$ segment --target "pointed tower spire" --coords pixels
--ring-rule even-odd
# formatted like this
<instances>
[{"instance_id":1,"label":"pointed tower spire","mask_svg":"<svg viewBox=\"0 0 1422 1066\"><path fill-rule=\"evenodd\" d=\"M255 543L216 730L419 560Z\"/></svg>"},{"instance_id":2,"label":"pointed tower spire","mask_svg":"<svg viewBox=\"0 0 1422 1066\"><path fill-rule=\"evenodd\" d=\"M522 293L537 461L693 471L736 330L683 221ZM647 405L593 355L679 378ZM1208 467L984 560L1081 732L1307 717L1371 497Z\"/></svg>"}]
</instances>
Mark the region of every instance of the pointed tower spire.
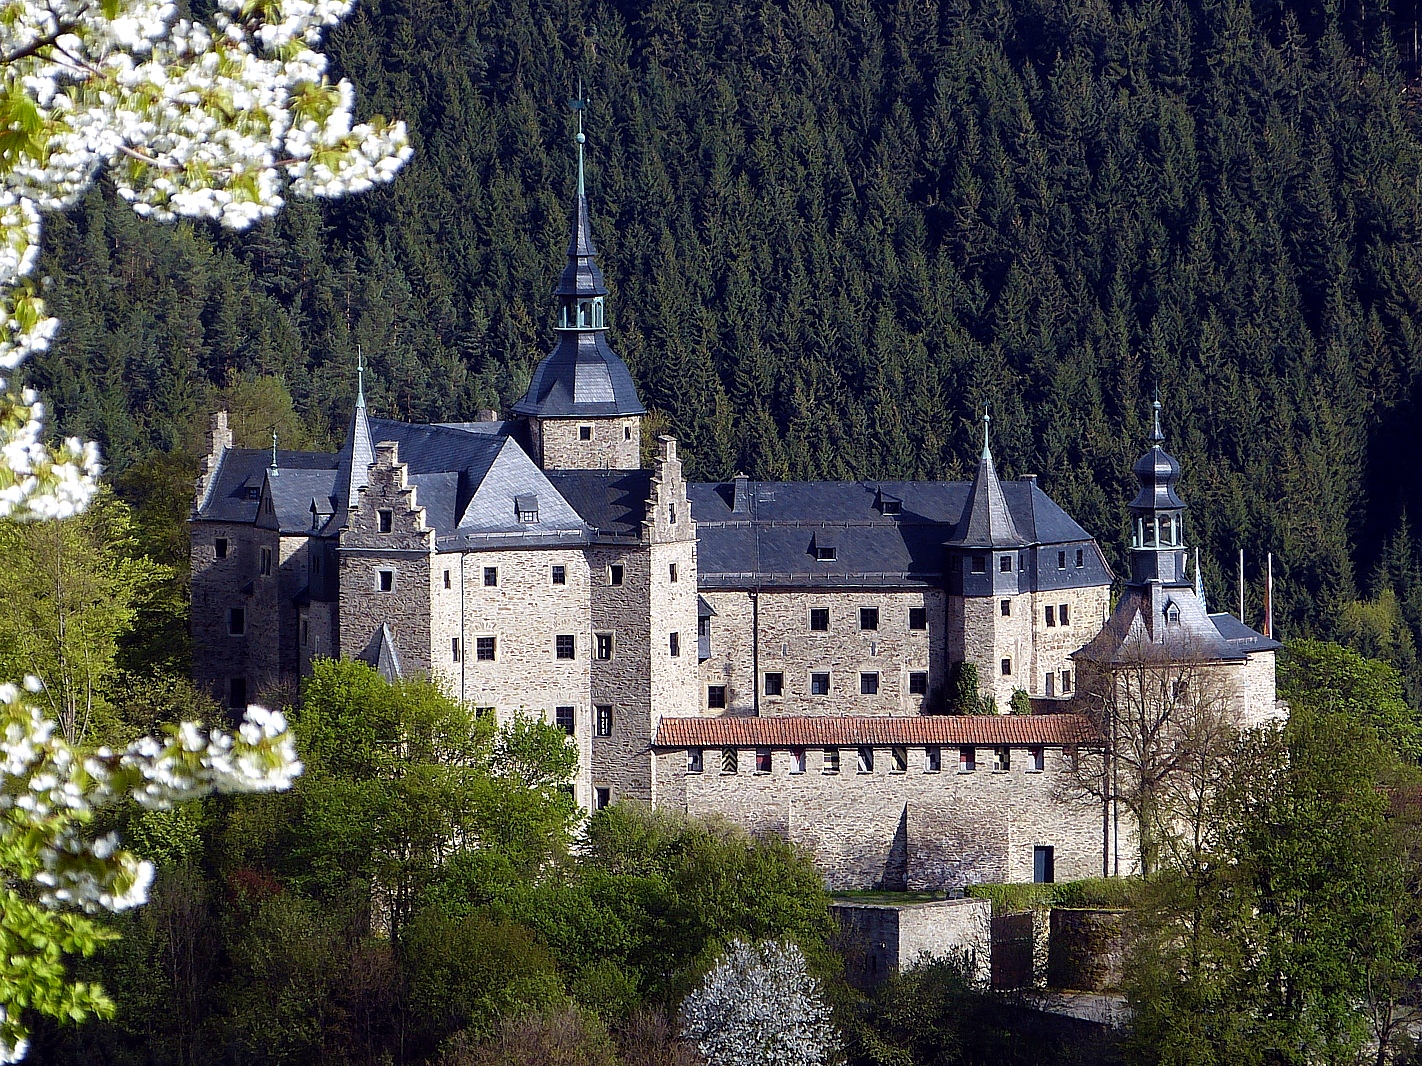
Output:
<instances>
[{"instance_id":1,"label":"pointed tower spire","mask_svg":"<svg viewBox=\"0 0 1422 1066\"><path fill-rule=\"evenodd\" d=\"M358 364L357 368L358 380L358 388L356 400L356 409L365 409L366 403L363 387L364 372L363 359L363 354L360 346L358 343Z\"/></svg>"},{"instance_id":2,"label":"pointed tower spire","mask_svg":"<svg viewBox=\"0 0 1422 1066\"><path fill-rule=\"evenodd\" d=\"M1197 545L1194 550L1194 562L1195 588L1196 596L1199 601L1201 608L1207 610L1206 597L1203 582L1203 576L1200 568L1199 549Z\"/></svg>"},{"instance_id":3,"label":"pointed tower spire","mask_svg":"<svg viewBox=\"0 0 1422 1066\"><path fill-rule=\"evenodd\" d=\"M337 503L337 519L333 527L338 529L344 525L349 507L359 503L359 489L368 484L368 468L374 461L374 451L363 386L364 372L363 355L358 345L357 395L347 438L341 450L337 491L342 494Z\"/></svg>"},{"instance_id":4,"label":"pointed tower spire","mask_svg":"<svg viewBox=\"0 0 1422 1066\"><path fill-rule=\"evenodd\" d=\"M990 448L990 429L991 417L986 402L983 417L983 448L971 491L961 519L947 543L956 546L985 548L1019 546L1026 543L1017 529L1007 505Z\"/></svg>"}]
</instances>

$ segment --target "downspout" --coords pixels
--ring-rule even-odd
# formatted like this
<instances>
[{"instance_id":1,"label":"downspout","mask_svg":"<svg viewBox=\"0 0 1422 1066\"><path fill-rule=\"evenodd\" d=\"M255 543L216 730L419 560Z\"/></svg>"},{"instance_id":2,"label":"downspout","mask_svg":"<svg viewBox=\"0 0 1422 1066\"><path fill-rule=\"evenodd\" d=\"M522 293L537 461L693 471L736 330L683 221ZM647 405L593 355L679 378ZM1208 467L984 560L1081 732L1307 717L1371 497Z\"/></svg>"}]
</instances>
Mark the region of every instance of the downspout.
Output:
<instances>
[{"instance_id":1,"label":"downspout","mask_svg":"<svg viewBox=\"0 0 1422 1066\"><path fill-rule=\"evenodd\" d=\"M756 716L760 716L760 690L758 660L758 588L752 590L750 594L751 598L753 631L752 650L752 677L753 709Z\"/></svg>"},{"instance_id":2,"label":"downspout","mask_svg":"<svg viewBox=\"0 0 1422 1066\"><path fill-rule=\"evenodd\" d=\"M460 696L461 706L467 709L466 678L467 649L466 630L465 595L465 574L467 555L467 551L461 551L460 580Z\"/></svg>"}]
</instances>

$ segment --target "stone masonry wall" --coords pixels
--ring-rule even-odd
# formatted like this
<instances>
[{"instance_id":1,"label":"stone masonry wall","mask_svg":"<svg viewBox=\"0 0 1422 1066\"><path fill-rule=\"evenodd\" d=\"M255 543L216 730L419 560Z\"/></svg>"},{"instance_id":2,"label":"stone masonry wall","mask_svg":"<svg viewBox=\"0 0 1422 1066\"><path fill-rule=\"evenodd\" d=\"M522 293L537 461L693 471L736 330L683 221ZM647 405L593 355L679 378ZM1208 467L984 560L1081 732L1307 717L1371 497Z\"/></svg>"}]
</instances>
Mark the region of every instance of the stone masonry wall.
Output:
<instances>
[{"instance_id":1,"label":"stone masonry wall","mask_svg":"<svg viewBox=\"0 0 1422 1066\"><path fill-rule=\"evenodd\" d=\"M470 706L493 708L501 725L521 711L553 724L558 706L574 707L573 737L579 753L579 768L575 783L575 798L586 807L591 801L591 751L593 724L590 699L593 640L590 624L590 589L586 557L579 548L532 548L435 554L431 561L429 597L432 675L446 691ZM557 636L574 637L573 659L557 658ZM494 637L494 660L479 660L477 638ZM552 566L564 566L565 584L552 583ZM495 585L485 585L485 567L495 569Z\"/></svg>"},{"instance_id":2,"label":"stone masonry wall","mask_svg":"<svg viewBox=\"0 0 1422 1066\"><path fill-rule=\"evenodd\" d=\"M767 589L759 591L759 677L753 677L755 658L752 646L757 627L752 593L742 590L704 589L701 594L717 614L711 620L711 657L701 664L699 713L720 714L707 706L705 686L727 685L727 712L735 714L755 714L756 688L760 688L760 715L887 714L917 713L926 708L946 677L946 596L940 589L908 589ZM929 697L909 693L909 672L927 671ZM783 694L779 697L765 694L764 674L775 671L783 675ZM811 695L811 673L830 673L830 695ZM879 629L860 629L860 607L873 607L879 610ZM810 609L829 609L829 631L810 630ZM878 673L880 686L877 695L861 695L860 673ZM926 608L927 630L910 630L909 611L917 606Z\"/></svg>"},{"instance_id":3,"label":"stone masonry wall","mask_svg":"<svg viewBox=\"0 0 1422 1066\"><path fill-rule=\"evenodd\" d=\"M194 643L194 683L226 706L230 679L245 678L249 700L256 703L261 693L273 691L281 681L278 636L278 592L275 579L262 580L260 573L261 548L279 551L277 534L243 523L194 522L190 536L192 595L191 630ZM231 636L228 632L228 608L241 608L245 613L245 635ZM216 559L215 543L220 538L228 541L226 558Z\"/></svg>"},{"instance_id":4,"label":"stone masonry wall","mask_svg":"<svg viewBox=\"0 0 1422 1066\"><path fill-rule=\"evenodd\" d=\"M1066 772L1060 749L1046 749L1044 772L1031 772L1028 749L1011 749L1009 770L994 772L992 748L977 748L978 770L959 773L957 748L943 749L942 772L926 772L925 749L909 747L906 772L894 773L889 749L875 749L873 772L858 773L856 749L841 749L839 773L826 773L823 749L808 749L805 774L793 774L790 751L773 750L771 773L755 773L755 750L738 751L736 773L725 773L720 749L703 751L703 773L687 773L686 750L659 750L658 781L682 776L687 814L720 814L754 832L775 832L811 850L831 889L904 888L935 889L998 881L1031 881L1035 846L1053 846L1057 881L1096 875L1102 868L1102 814L1096 804L1064 802L1057 793Z\"/></svg>"},{"instance_id":5,"label":"stone masonry wall","mask_svg":"<svg viewBox=\"0 0 1422 1066\"><path fill-rule=\"evenodd\" d=\"M403 673L410 677L431 672L430 603L431 561L435 537L426 524L424 509L418 505L416 488L408 485L406 465L399 463L397 446L391 441L376 444L376 461L370 466L369 483L361 488L358 502L352 505L340 541L340 653L353 659L364 654L385 624L390 626ZM383 509L392 512L391 532L380 533L378 516ZM380 573L383 569L394 572L392 591L381 591Z\"/></svg>"},{"instance_id":6,"label":"stone masonry wall","mask_svg":"<svg viewBox=\"0 0 1422 1066\"><path fill-rule=\"evenodd\" d=\"M591 598L592 631L612 637L612 658L592 661L592 704L613 707L611 736L594 737L592 787L609 789L609 799L630 798L652 803L650 661L652 641L650 596L651 584L651 553L646 547L635 544L596 544L587 549ZM623 582L619 587L611 584L611 567L622 566Z\"/></svg>"},{"instance_id":7,"label":"stone masonry wall","mask_svg":"<svg viewBox=\"0 0 1422 1066\"><path fill-rule=\"evenodd\" d=\"M973 959L979 980L988 980L991 955L991 903L985 900L955 899L900 905L837 901L830 907L840 926L839 946L845 957L849 984L867 990L927 959L962 953Z\"/></svg>"},{"instance_id":8,"label":"stone masonry wall","mask_svg":"<svg viewBox=\"0 0 1422 1066\"><path fill-rule=\"evenodd\" d=\"M531 436L538 454L533 457L543 469L634 470L641 468L641 420L637 415L612 418L530 420ZM581 440L581 427L590 427L592 439L588 441Z\"/></svg>"}]
</instances>

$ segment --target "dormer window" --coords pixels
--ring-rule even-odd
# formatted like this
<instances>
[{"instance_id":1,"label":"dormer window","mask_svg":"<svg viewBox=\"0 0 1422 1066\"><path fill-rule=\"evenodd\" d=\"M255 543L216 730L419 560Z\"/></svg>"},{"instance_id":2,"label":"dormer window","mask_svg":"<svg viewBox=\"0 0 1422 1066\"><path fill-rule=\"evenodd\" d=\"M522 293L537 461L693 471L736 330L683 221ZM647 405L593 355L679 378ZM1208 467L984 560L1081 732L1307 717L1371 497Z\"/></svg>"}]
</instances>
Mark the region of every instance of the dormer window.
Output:
<instances>
[{"instance_id":1,"label":"dormer window","mask_svg":"<svg viewBox=\"0 0 1422 1066\"><path fill-rule=\"evenodd\" d=\"M901 500L896 497L887 494L880 490L877 497L876 506L880 513L887 516L896 516L901 514L902 509Z\"/></svg>"},{"instance_id":2,"label":"dormer window","mask_svg":"<svg viewBox=\"0 0 1422 1066\"><path fill-rule=\"evenodd\" d=\"M522 524L531 524L539 522L539 515L538 498L536 494L523 494L516 496L515 501L518 522Z\"/></svg>"},{"instance_id":3,"label":"dormer window","mask_svg":"<svg viewBox=\"0 0 1422 1066\"><path fill-rule=\"evenodd\" d=\"M837 559L838 538L833 532L822 530L816 532L812 543L812 553L817 561L833 561Z\"/></svg>"},{"instance_id":4,"label":"dormer window","mask_svg":"<svg viewBox=\"0 0 1422 1066\"><path fill-rule=\"evenodd\" d=\"M1177 605L1172 602L1167 604L1164 612L1165 620L1168 625L1178 625L1180 621L1180 613Z\"/></svg>"}]
</instances>

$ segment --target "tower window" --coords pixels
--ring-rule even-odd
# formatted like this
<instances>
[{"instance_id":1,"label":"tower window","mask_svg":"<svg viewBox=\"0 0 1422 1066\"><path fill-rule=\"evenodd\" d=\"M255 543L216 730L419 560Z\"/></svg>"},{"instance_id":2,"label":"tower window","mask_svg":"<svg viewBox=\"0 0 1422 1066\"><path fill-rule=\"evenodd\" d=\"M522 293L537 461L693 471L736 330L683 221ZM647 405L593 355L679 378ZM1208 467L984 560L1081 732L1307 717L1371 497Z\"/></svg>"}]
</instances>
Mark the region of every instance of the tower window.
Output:
<instances>
[{"instance_id":1,"label":"tower window","mask_svg":"<svg viewBox=\"0 0 1422 1066\"><path fill-rule=\"evenodd\" d=\"M675 525L677 521L677 511L675 503L668 504L668 521L670 525Z\"/></svg>"},{"instance_id":2,"label":"tower window","mask_svg":"<svg viewBox=\"0 0 1422 1066\"><path fill-rule=\"evenodd\" d=\"M1002 599L1000 602L1000 615L1003 617L1011 617L1011 599Z\"/></svg>"},{"instance_id":3,"label":"tower window","mask_svg":"<svg viewBox=\"0 0 1422 1066\"><path fill-rule=\"evenodd\" d=\"M779 697L783 695L783 672L767 672L764 676L764 693L766 696Z\"/></svg>"},{"instance_id":4,"label":"tower window","mask_svg":"<svg viewBox=\"0 0 1422 1066\"><path fill-rule=\"evenodd\" d=\"M476 661L494 661L496 657L496 638L492 636L476 637Z\"/></svg>"},{"instance_id":5,"label":"tower window","mask_svg":"<svg viewBox=\"0 0 1422 1066\"><path fill-rule=\"evenodd\" d=\"M829 610L826 608L812 608L810 611L810 630L815 631L823 632L829 630Z\"/></svg>"},{"instance_id":6,"label":"tower window","mask_svg":"<svg viewBox=\"0 0 1422 1066\"><path fill-rule=\"evenodd\" d=\"M613 717L613 705L597 705L595 711L596 716L595 723L596 735L600 737L608 737L612 735Z\"/></svg>"},{"instance_id":7,"label":"tower window","mask_svg":"<svg viewBox=\"0 0 1422 1066\"><path fill-rule=\"evenodd\" d=\"M227 631L230 636L245 636L245 608L230 608L227 613Z\"/></svg>"},{"instance_id":8,"label":"tower window","mask_svg":"<svg viewBox=\"0 0 1422 1066\"><path fill-rule=\"evenodd\" d=\"M272 571L272 549L263 547L260 552L260 574L264 576L270 575Z\"/></svg>"},{"instance_id":9,"label":"tower window","mask_svg":"<svg viewBox=\"0 0 1422 1066\"><path fill-rule=\"evenodd\" d=\"M820 695L822 696L830 694L830 674L827 672L820 672L810 674L810 691L811 695Z\"/></svg>"},{"instance_id":10,"label":"tower window","mask_svg":"<svg viewBox=\"0 0 1422 1066\"><path fill-rule=\"evenodd\" d=\"M670 656L675 658L680 656L680 639L679 632L672 631L669 635L669 644Z\"/></svg>"},{"instance_id":11,"label":"tower window","mask_svg":"<svg viewBox=\"0 0 1422 1066\"><path fill-rule=\"evenodd\" d=\"M570 736L574 735L575 729L575 708L571 706L557 706L555 710L555 721L557 726Z\"/></svg>"},{"instance_id":12,"label":"tower window","mask_svg":"<svg viewBox=\"0 0 1422 1066\"><path fill-rule=\"evenodd\" d=\"M1070 693L1071 689L1071 672L1064 669L1061 673L1061 691L1063 695Z\"/></svg>"},{"instance_id":13,"label":"tower window","mask_svg":"<svg viewBox=\"0 0 1422 1066\"><path fill-rule=\"evenodd\" d=\"M1000 667L1002 676L1011 676L1012 672L1012 662L1011 658L1001 658Z\"/></svg>"},{"instance_id":14,"label":"tower window","mask_svg":"<svg viewBox=\"0 0 1422 1066\"><path fill-rule=\"evenodd\" d=\"M880 675L876 672L864 672L860 674L860 687L861 695L867 695L872 696L878 694L879 690Z\"/></svg>"},{"instance_id":15,"label":"tower window","mask_svg":"<svg viewBox=\"0 0 1422 1066\"><path fill-rule=\"evenodd\" d=\"M919 671L909 673L909 693L912 695L926 695L928 687L928 676L927 672Z\"/></svg>"},{"instance_id":16,"label":"tower window","mask_svg":"<svg viewBox=\"0 0 1422 1066\"><path fill-rule=\"evenodd\" d=\"M394 579L395 575L393 570L383 569L378 572L378 585L379 591L388 593L393 591Z\"/></svg>"},{"instance_id":17,"label":"tower window","mask_svg":"<svg viewBox=\"0 0 1422 1066\"><path fill-rule=\"evenodd\" d=\"M669 581L675 584L678 580L678 567L677 563L673 562L669 564Z\"/></svg>"},{"instance_id":18,"label":"tower window","mask_svg":"<svg viewBox=\"0 0 1422 1066\"><path fill-rule=\"evenodd\" d=\"M443 571L443 586L446 590L451 589L451 572L448 568Z\"/></svg>"},{"instance_id":19,"label":"tower window","mask_svg":"<svg viewBox=\"0 0 1422 1066\"><path fill-rule=\"evenodd\" d=\"M1058 610L1058 616L1060 625L1064 627L1069 625L1069 604L1064 603L1059 605Z\"/></svg>"},{"instance_id":20,"label":"tower window","mask_svg":"<svg viewBox=\"0 0 1422 1066\"><path fill-rule=\"evenodd\" d=\"M555 640L555 650L556 658L562 660L570 660L575 659L576 639L575 635L556 635Z\"/></svg>"},{"instance_id":21,"label":"tower window","mask_svg":"<svg viewBox=\"0 0 1422 1066\"><path fill-rule=\"evenodd\" d=\"M301 624L301 642L302 646L307 646L309 643L309 621L306 619L302 619Z\"/></svg>"},{"instance_id":22,"label":"tower window","mask_svg":"<svg viewBox=\"0 0 1422 1066\"><path fill-rule=\"evenodd\" d=\"M382 509L378 511L378 528L380 533L388 533L392 532L393 524L393 510Z\"/></svg>"},{"instance_id":23,"label":"tower window","mask_svg":"<svg viewBox=\"0 0 1422 1066\"><path fill-rule=\"evenodd\" d=\"M876 607L861 607L859 611L860 625L861 630L877 630L879 627L879 609Z\"/></svg>"},{"instance_id":24,"label":"tower window","mask_svg":"<svg viewBox=\"0 0 1422 1066\"><path fill-rule=\"evenodd\" d=\"M630 441L632 438L632 426L624 426L624 441Z\"/></svg>"},{"instance_id":25,"label":"tower window","mask_svg":"<svg viewBox=\"0 0 1422 1066\"><path fill-rule=\"evenodd\" d=\"M1060 571L1066 569L1066 551L1059 551L1057 554L1057 566Z\"/></svg>"},{"instance_id":26,"label":"tower window","mask_svg":"<svg viewBox=\"0 0 1422 1066\"><path fill-rule=\"evenodd\" d=\"M1045 674L1045 685L1044 692L1045 696L1050 697L1055 696L1055 675L1050 671Z\"/></svg>"},{"instance_id":27,"label":"tower window","mask_svg":"<svg viewBox=\"0 0 1422 1066\"><path fill-rule=\"evenodd\" d=\"M1077 568L1082 568L1084 565L1084 549L1077 549L1075 555L1075 564Z\"/></svg>"},{"instance_id":28,"label":"tower window","mask_svg":"<svg viewBox=\"0 0 1422 1066\"><path fill-rule=\"evenodd\" d=\"M566 585L566 567L563 565L553 565L551 568L551 583L555 585Z\"/></svg>"},{"instance_id":29,"label":"tower window","mask_svg":"<svg viewBox=\"0 0 1422 1066\"><path fill-rule=\"evenodd\" d=\"M579 427L579 437L580 441L591 441L593 438L593 427L590 425L583 425Z\"/></svg>"},{"instance_id":30,"label":"tower window","mask_svg":"<svg viewBox=\"0 0 1422 1066\"><path fill-rule=\"evenodd\" d=\"M984 574L986 571L986 558L982 555L973 555L971 558L971 573L976 574Z\"/></svg>"},{"instance_id":31,"label":"tower window","mask_svg":"<svg viewBox=\"0 0 1422 1066\"><path fill-rule=\"evenodd\" d=\"M1002 555L999 560L1000 572L1004 573L1008 573L1012 572L1012 559L1010 555Z\"/></svg>"},{"instance_id":32,"label":"tower window","mask_svg":"<svg viewBox=\"0 0 1422 1066\"><path fill-rule=\"evenodd\" d=\"M926 613L926 608L922 607L911 607L909 610L909 630L927 630Z\"/></svg>"},{"instance_id":33,"label":"tower window","mask_svg":"<svg viewBox=\"0 0 1422 1066\"><path fill-rule=\"evenodd\" d=\"M1045 623L1047 627L1056 627L1055 609L1050 605L1044 607L1045 619Z\"/></svg>"},{"instance_id":34,"label":"tower window","mask_svg":"<svg viewBox=\"0 0 1422 1066\"><path fill-rule=\"evenodd\" d=\"M595 637L595 649L596 659L604 661L611 660L613 656L614 638L612 633L597 633Z\"/></svg>"},{"instance_id":35,"label":"tower window","mask_svg":"<svg viewBox=\"0 0 1422 1066\"><path fill-rule=\"evenodd\" d=\"M724 709L726 706L726 697L727 687L724 685L707 685L707 705L708 709Z\"/></svg>"},{"instance_id":36,"label":"tower window","mask_svg":"<svg viewBox=\"0 0 1422 1066\"><path fill-rule=\"evenodd\" d=\"M498 568L487 566L483 568L483 584L487 587L496 587L498 584Z\"/></svg>"},{"instance_id":37,"label":"tower window","mask_svg":"<svg viewBox=\"0 0 1422 1066\"><path fill-rule=\"evenodd\" d=\"M214 543L215 555L216 559L226 559L228 552L228 545L229 543L227 538L216 538Z\"/></svg>"},{"instance_id":38,"label":"tower window","mask_svg":"<svg viewBox=\"0 0 1422 1066\"><path fill-rule=\"evenodd\" d=\"M460 662L460 640L457 638L451 638L451 657L453 662Z\"/></svg>"},{"instance_id":39,"label":"tower window","mask_svg":"<svg viewBox=\"0 0 1422 1066\"><path fill-rule=\"evenodd\" d=\"M609 585L616 587L622 586L624 581L624 566L620 564L614 564L609 566Z\"/></svg>"},{"instance_id":40,"label":"tower window","mask_svg":"<svg viewBox=\"0 0 1422 1066\"><path fill-rule=\"evenodd\" d=\"M610 805L610 788L606 787L597 787L595 790L595 809L600 810L604 809Z\"/></svg>"}]
</instances>

